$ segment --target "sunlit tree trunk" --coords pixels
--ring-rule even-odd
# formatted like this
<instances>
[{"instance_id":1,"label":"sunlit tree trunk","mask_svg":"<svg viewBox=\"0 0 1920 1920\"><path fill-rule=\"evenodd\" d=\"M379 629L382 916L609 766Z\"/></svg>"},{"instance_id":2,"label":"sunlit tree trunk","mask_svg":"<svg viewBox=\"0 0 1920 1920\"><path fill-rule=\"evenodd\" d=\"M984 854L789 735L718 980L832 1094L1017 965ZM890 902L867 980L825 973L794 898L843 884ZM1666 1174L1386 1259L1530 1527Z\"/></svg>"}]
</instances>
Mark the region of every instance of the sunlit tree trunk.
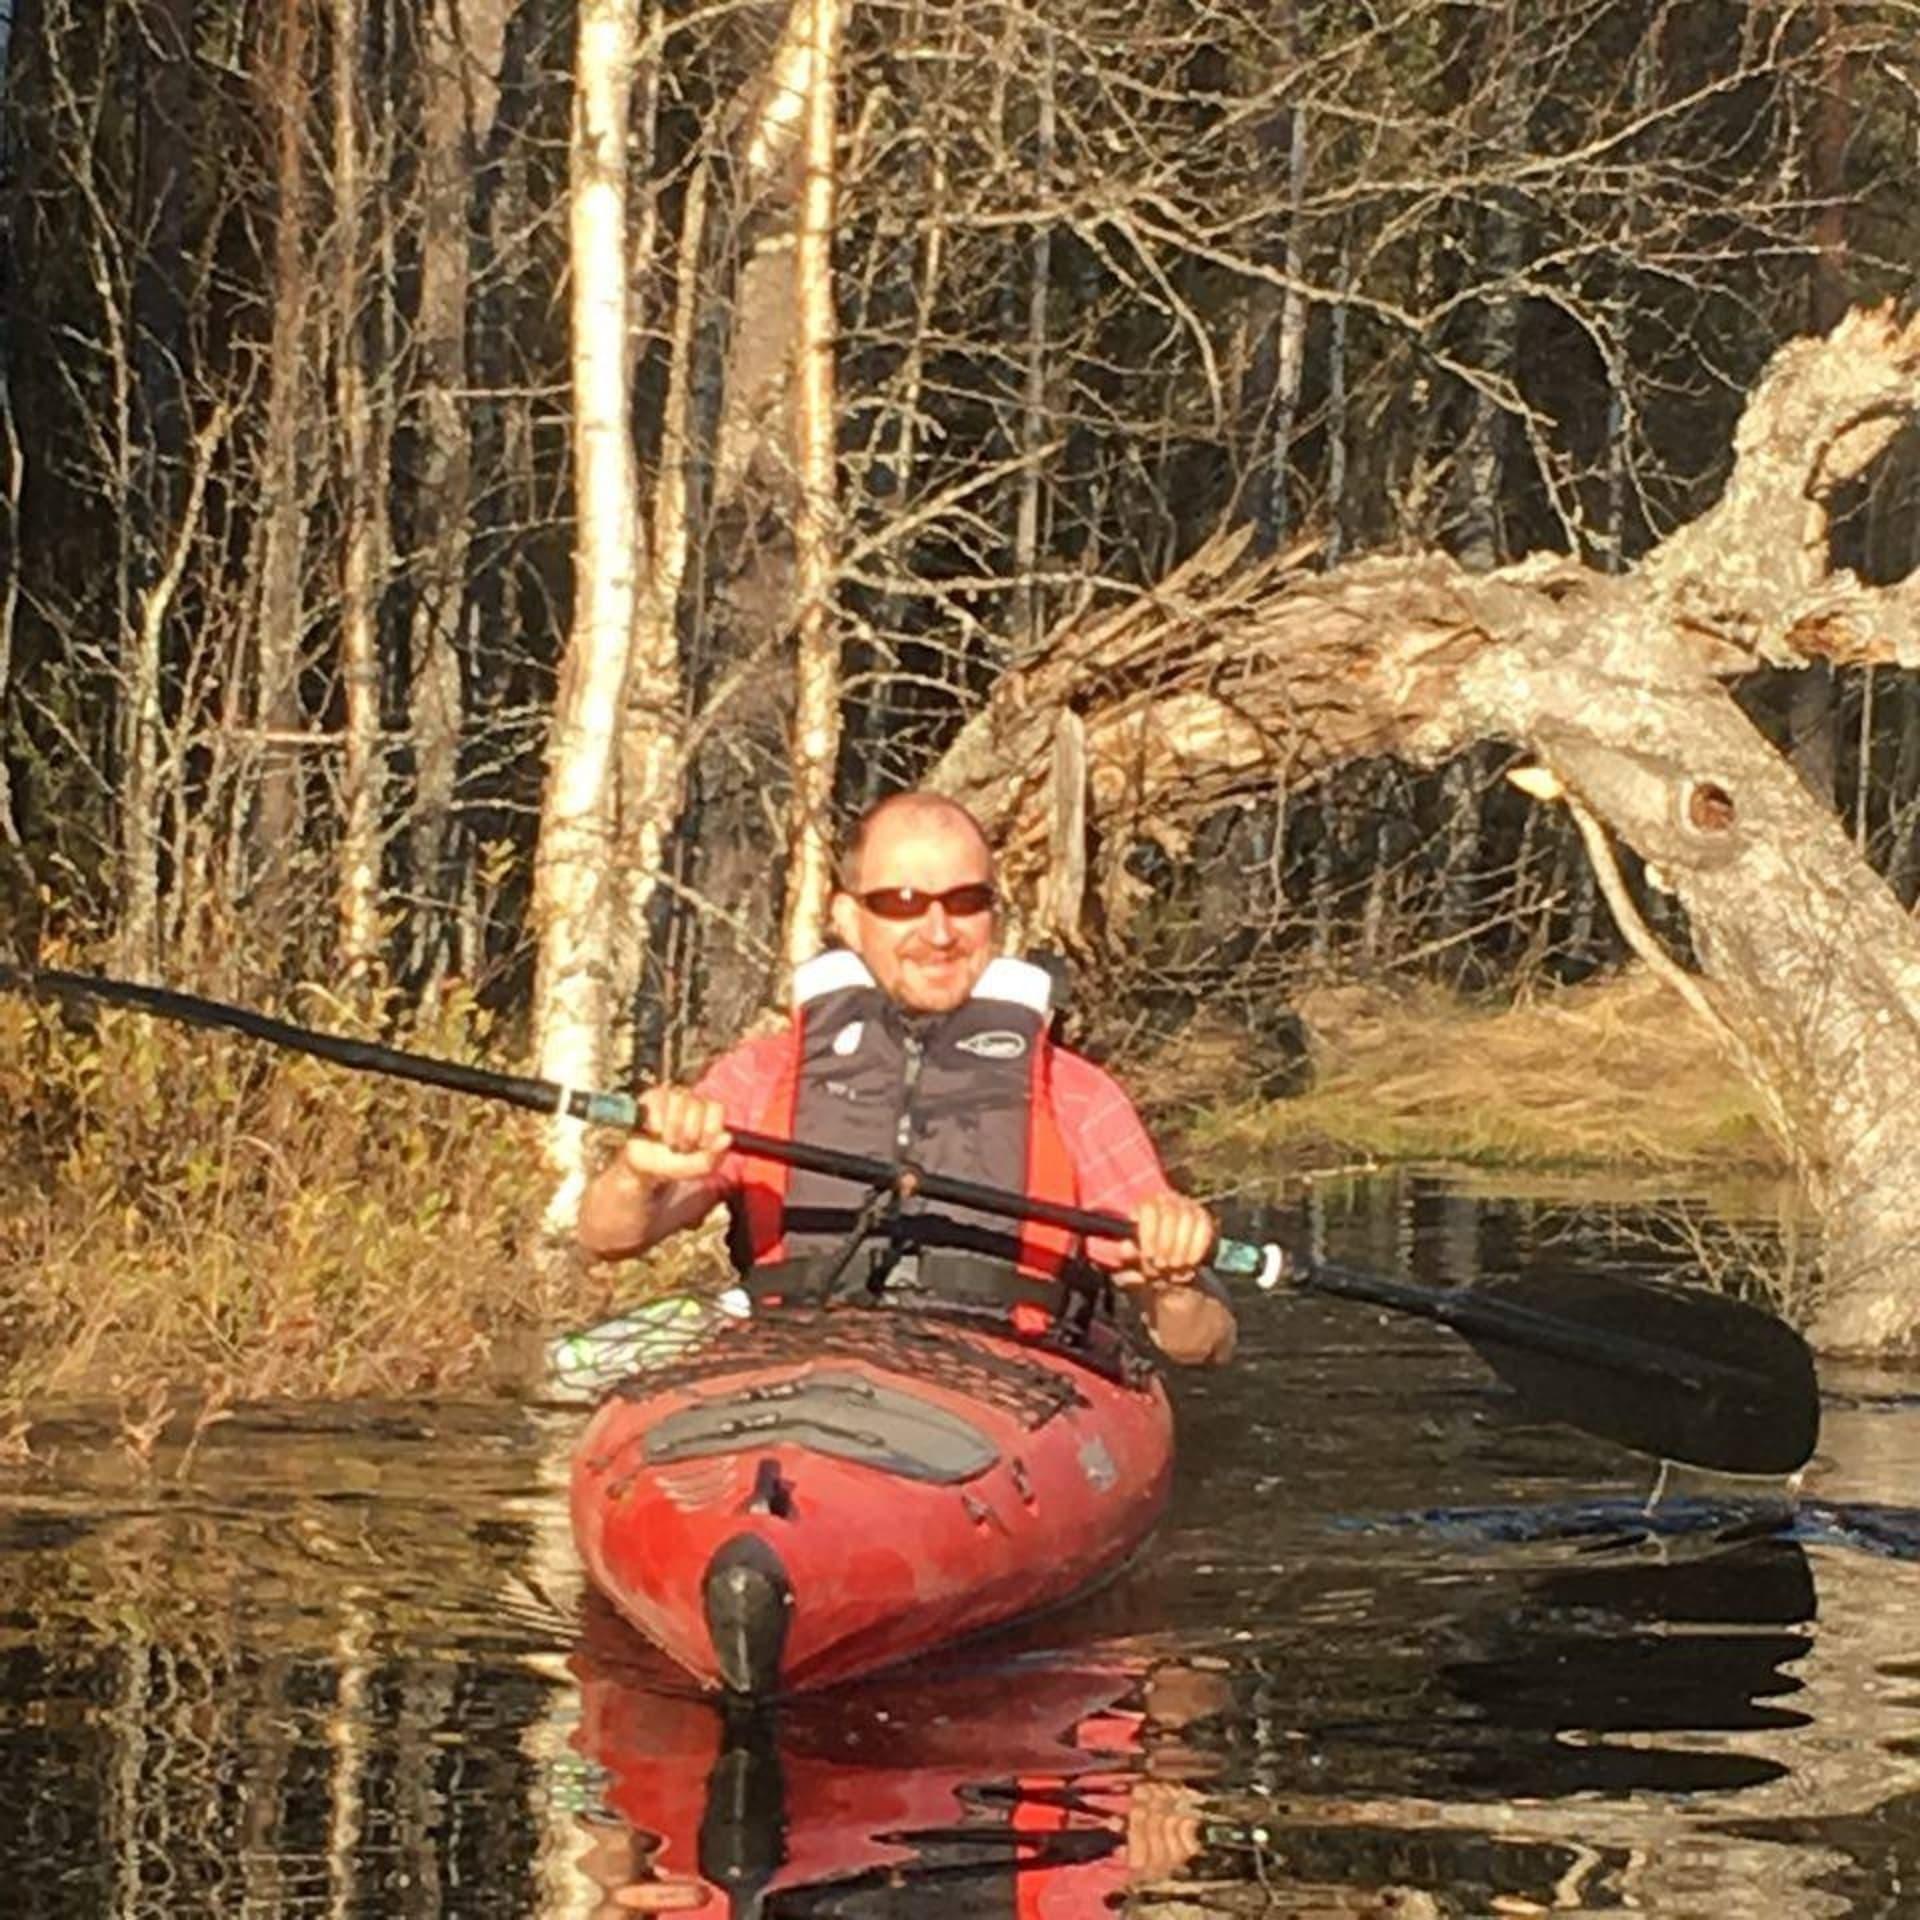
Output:
<instances>
[{"instance_id":1,"label":"sunlit tree trunk","mask_svg":"<svg viewBox=\"0 0 1920 1920\"><path fill-rule=\"evenodd\" d=\"M1845 163L1849 127L1847 63L1833 0L1819 0L1813 11L1817 40L1822 50L1816 78L1817 87L1804 137L1808 193L1813 210L1806 312L1814 332L1828 333L1846 313L1849 297L1848 234ZM1794 767L1816 798L1831 806L1836 803L1841 717L1836 684L1824 662L1794 675L1787 690L1788 747Z\"/></svg>"},{"instance_id":2,"label":"sunlit tree trunk","mask_svg":"<svg viewBox=\"0 0 1920 1920\"><path fill-rule=\"evenodd\" d=\"M161 838L159 786L160 744L160 620L149 618L143 605L138 624L130 634L122 668L118 850L120 915L116 938L117 965L124 974L137 981L151 978L157 962L159 918L159 861Z\"/></svg>"},{"instance_id":3,"label":"sunlit tree trunk","mask_svg":"<svg viewBox=\"0 0 1920 1920\"><path fill-rule=\"evenodd\" d=\"M540 1074L576 1087L598 1083L606 1069L617 879L612 872L619 732L633 643L636 549L640 536L630 418L627 144L637 36L634 10L622 0L584 0L579 11L570 152L570 256L576 518L573 626L561 665L548 750L533 898L536 943L535 1050ZM549 1153L560 1181L549 1210L550 1225L562 1232L572 1223L581 1176L579 1128L556 1120L549 1132Z\"/></svg>"},{"instance_id":4,"label":"sunlit tree trunk","mask_svg":"<svg viewBox=\"0 0 1920 1920\"><path fill-rule=\"evenodd\" d=\"M795 421L801 506L795 532L799 611L792 749L794 775L793 824L782 946L788 964L796 965L816 951L823 935L826 904L831 891L832 797L840 734L839 644L833 606L836 534L835 320L832 269L837 127L836 107L842 0L812 0L812 56L808 68L804 182L797 236L798 322Z\"/></svg>"},{"instance_id":5,"label":"sunlit tree trunk","mask_svg":"<svg viewBox=\"0 0 1920 1920\"><path fill-rule=\"evenodd\" d=\"M340 955L348 975L366 975L380 960L381 825L384 788L378 619L383 553L381 466L386 436L376 431L367 374L363 262L363 180L360 100L364 55L361 0L333 0L332 98L337 300L335 390L343 468L340 652L344 700L345 817L340 854Z\"/></svg>"},{"instance_id":6,"label":"sunlit tree trunk","mask_svg":"<svg viewBox=\"0 0 1920 1920\"><path fill-rule=\"evenodd\" d=\"M151 977L158 955L162 821L162 673L164 640L199 529L209 478L230 421L225 405L214 408L192 443L185 493L158 573L140 597L125 672L120 857L124 893L118 957L121 969L137 980Z\"/></svg>"},{"instance_id":7,"label":"sunlit tree trunk","mask_svg":"<svg viewBox=\"0 0 1920 1920\"><path fill-rule=\"evenodd\" d=\"M727 250L755 215L791 208L801 178L813 50L813 0L793 0L763 71L738 95L727 169L702 154L689 173L675 243L672 306L664 317L666 379L648 516L651 538L637 592L635 635L622 746L616 856L622 892L617 907L612 996L622 1006L633 1000L662 917L652 911L683 814L687 789L686 698L698 670L688 651L696 642L704 583L695 574L713 517L739 501L751 473L767 474L781 494L796 493L800 460L793 435L774 428L798 383L797 235L785 223L755 222L762 237L736 271ZM797 592L781 555L767 624L783 631ZM655 198L635 240L636 279L650 278ZM790 511L798 524L805 508L796 498ZM733 190L729 199L715 191L722 179Z\"/></svg>"},{"instance_id":8,"label":"sunlit tree trunk","mask_svg":"<svg viewBox=\"0 0 1920 1920\"><path fill-rule=\"evenodd\" d=\"M621 753L617 866L622 893L617 907L614 988L618 1004L629 1003L636 991L645 955L648 911L680 804L684 726L681 654L681 601L693 536L689 480L694 424L693 377L700 349L701 276L695 267L705 253L711 174L702 163L689 180L679 229L677 286L671 321L668 374L651 505L651 540L639 593Z\"/></svg>"},{"instance_id":9,"label":"sunlit tree trunk","mask_svg":"<svg viewBox=\"0 0 1920 1920\"><path fill-rule=\"evenodd\" d=\"M881 444L886 450L874 469L879 491L889 503L911 503L917 496L929 359L937 345L932 336L932 320L945 280L951 179L947 143L941 130L931 128L914 155L920 203L926 206L911 249L899 252L903 305L913 313ZM896 588L879 602L870 682L858 709L859 735L851 746L858 804L863 808L877 799L887 783L891 745L903 705L912 697L888 669L897 666L910 618L911 598ZM917 0L906 17L906 30L917 44L928 35L928 8ZM909 540L893 560L896 579L912 572L913 543Z\"/></svg>"}]
</instances>

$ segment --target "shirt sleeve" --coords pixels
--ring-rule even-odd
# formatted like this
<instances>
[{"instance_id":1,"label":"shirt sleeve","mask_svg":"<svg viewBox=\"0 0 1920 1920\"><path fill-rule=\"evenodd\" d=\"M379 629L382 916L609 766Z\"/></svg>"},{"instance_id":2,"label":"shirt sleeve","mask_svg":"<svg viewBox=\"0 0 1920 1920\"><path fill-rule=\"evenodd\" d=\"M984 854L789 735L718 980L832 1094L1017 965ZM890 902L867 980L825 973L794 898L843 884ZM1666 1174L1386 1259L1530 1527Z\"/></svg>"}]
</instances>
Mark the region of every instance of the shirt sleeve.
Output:
<instances>
[{"instance_id":1,"label":"shirt sleeve","mask_svg":"<svg viewBox=\"0 0 1920 1920\"><path fill-rule=\"evenodd\" d=\"M787 1033L777 1032L748 1038L714 1060L695 1082L694 1091L720 1102L729 1128L752 1126L764 1110L778 1084L790 1042ZM748 1162L738 1153L727 1154L710 1183L716 1198L738 1192L746 1181Z\"/></svg>"},{"instance_id":2,"label":"shirt sleeve","mask_svg":"<svg viewBox=\"0 0 1920 1920\"><path fill-rule=\"evenodd\" d=\"M1080 1055L1057 1049L1053 1062L1053 1100L1055 1115L1074 1165L1081 1203L1090 1210L1110 1212L1131 1219L1147 1199L1172 1191L1161 1161L1134 1104L1112 1076ZM1117 1243L1095 1239L1089 1242L1089 1255L1100 1265L1116 1264Z\"/></svg>"}]
</instances>

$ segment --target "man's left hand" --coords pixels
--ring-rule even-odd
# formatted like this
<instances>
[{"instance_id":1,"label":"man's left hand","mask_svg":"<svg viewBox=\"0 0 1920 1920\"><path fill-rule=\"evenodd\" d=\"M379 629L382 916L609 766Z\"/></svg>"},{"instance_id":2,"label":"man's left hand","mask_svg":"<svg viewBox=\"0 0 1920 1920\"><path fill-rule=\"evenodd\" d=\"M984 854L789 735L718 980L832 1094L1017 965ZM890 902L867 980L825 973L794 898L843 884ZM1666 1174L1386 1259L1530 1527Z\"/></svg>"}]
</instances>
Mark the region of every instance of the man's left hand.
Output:
<instances>
[{"instance_id":1,"label":"man's left hand","mask_svg":"<svg viewBox=\"0 0 1920 1920\"><path fill-rule=\"evenodd\" d=\"M1122 1286L1143 1288L1143 1314L1149 1334L1162 1352L1179 1364L1220 1364L1232 1356L1236 1332L1235 1317L1216 1287L1202 1281L1201 1270L1218 1237L1217 1224L1205 1206L1170 1191L1143 1202L1136 1215L1134 1237L1119 1249L1120 1269L1113 1278Z\"/></svg>"},{"instance_id":2,"label":"man's left hand","mask_svg":"<svg viewBox=\"0 0 1920 1920\"><path fill-rule=\"evenodd\" d=\"M1121 1249L1121 1265L1149 1284L1190 1284L1195 1278L1217 1239L1218 1229L1211 1213L1201 1204L1181 1194L1170 1192L1149 1198L1137 1211L1134 1238Z\"/></svg>"}]
</instances>

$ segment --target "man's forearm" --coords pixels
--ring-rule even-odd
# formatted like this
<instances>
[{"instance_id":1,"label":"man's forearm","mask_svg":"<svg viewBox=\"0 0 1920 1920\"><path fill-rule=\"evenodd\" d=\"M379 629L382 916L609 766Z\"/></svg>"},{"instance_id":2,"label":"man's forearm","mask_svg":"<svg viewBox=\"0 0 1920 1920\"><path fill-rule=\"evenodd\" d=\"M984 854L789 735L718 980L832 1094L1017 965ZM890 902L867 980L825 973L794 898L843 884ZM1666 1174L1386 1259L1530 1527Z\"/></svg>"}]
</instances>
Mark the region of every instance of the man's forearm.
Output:
<instances>
[{"instance_id":1,"label":"man's forearm","mask_svg":"<svg viewBox=\"0 0 1920 1920\"><path fill-rule=\"evenodd\" d=\"M720 1188L711 1180L658 1177L639 1170L625 1154L615 1158L588 1186L582 1197L574 1234L578 1245L592 1259L622 1259L640 1255L669 1237L704 1220L721 1199Z\"/></svg>"},{"instance_id":2,"label":"man's forearm","mask_svg":"<svg viewBox=\"0 0 1920 1920\"><path fill-rule=\"evenodd\" d=\"M616 1157L590 1182L582 1197L576 1227L576 1238L582 1250L594 1259L618 1259L642 1253L660 1237L655 1230L655 1216L662 1183L633 1170L623 1157Z\"/></svg>"},{"instance_id":3,"label":"man's forearm","mask_svg":"<svg viewBox=\"0 0 1920 1920\"><path fill-rule=\"evenodd\" d=\"M1150 1286L1143 1313L1151 1339L1169 1359L1180 1365L1221 1365L1231 1359L1237 1340L1237 1321L1232 1308L1213 1281L1204 1277L1186 1284Z\"/></svg>"}]
</instances>

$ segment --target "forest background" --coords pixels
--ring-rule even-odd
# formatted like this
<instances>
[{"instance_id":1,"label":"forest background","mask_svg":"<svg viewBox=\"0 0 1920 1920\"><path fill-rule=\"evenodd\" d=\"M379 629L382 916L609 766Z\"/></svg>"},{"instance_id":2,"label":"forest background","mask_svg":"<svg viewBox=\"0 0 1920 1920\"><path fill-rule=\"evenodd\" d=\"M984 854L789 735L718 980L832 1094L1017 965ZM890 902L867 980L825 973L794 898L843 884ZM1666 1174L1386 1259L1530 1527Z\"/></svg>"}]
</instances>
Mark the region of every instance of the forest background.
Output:
<instances>
[{"instance_id":1,"label":"forest background","mask_svg":"<svg viewBox=\"0 0 1920 1920\"><path fill-rule=\"evenodd\" d=\"M0 36L0 942L12 957L111 969L580 1083L681 1071L777 997L783 966L815 937L833 828L883 791L938 774L963 727L1079 623L1237 536L1254 562L1314 574L1371 554L1445 553L1474 573L1544 550L1618 576L1719 496L1744 400L1782 344L1913 285L1920 260L1920 10L1908 0L1301 3L612 5L581 0L12 0ZM506 1326L590 1310L613 1283L524 1258L551 1185L519 1124L141 1024L0 1001L0 1349L12 1398L101 1383L157 1409L184 1371L222 1395L445 1383L483 1366ZM1101 905L1074 925L1083 1036L1168 1099L1299 1085L1297 1006L1355 1010L1355 985L1441 988L1496 1008L1610 974L1625 954L1574 821L1507 785L1517 748L1480 742L1431 766L1371 753L1300 780L1282 750L1196 824L1106 824ZM1920 892L1920 682L1903 666L1745 673L1737 697L1908 909ZM1902 580L1920 560L1920 443L1909 426L1845 503L1834 536L1862 581ZM1754 1134L1707 1079L1688 1150L1745 1152ZM1627 872L1655 934L1684 958L1687 914Z\"/></svg>"}]
</instances>

